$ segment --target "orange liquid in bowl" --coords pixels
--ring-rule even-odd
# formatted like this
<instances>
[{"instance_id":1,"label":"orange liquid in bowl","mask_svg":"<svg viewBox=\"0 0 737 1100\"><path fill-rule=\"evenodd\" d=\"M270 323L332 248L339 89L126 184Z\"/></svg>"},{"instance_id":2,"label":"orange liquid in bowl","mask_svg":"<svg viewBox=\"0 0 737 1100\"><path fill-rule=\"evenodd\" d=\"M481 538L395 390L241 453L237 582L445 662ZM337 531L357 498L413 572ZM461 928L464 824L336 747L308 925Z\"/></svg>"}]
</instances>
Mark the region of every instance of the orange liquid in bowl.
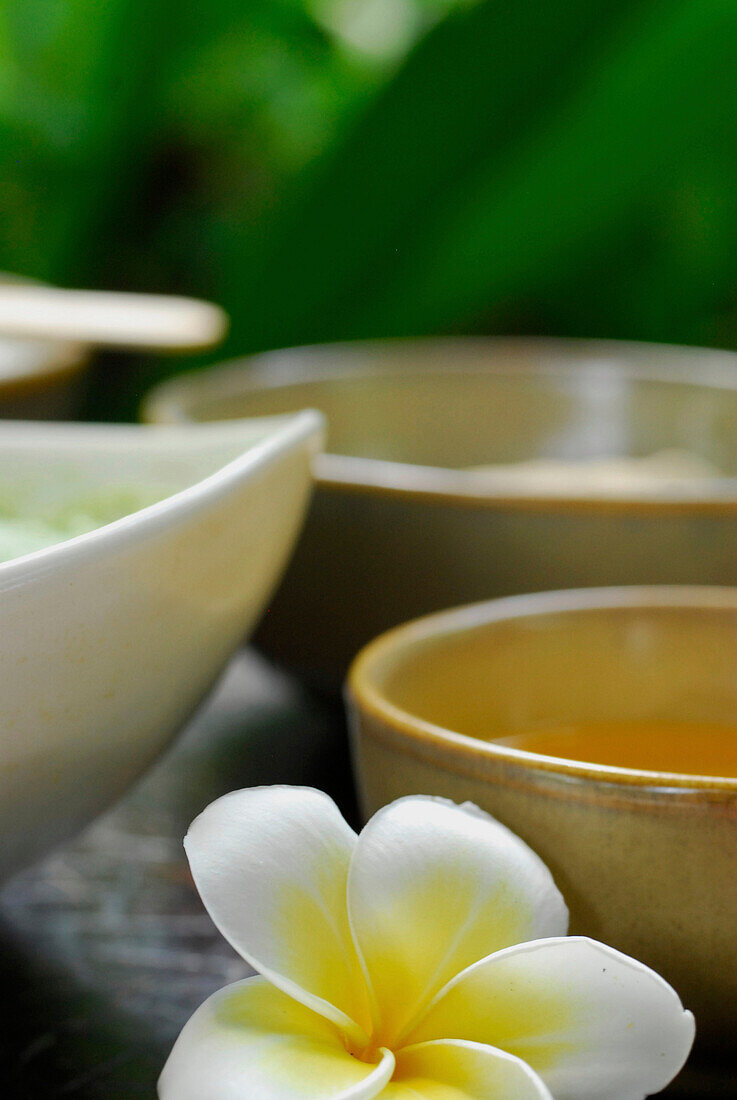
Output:
<instances>
[{"instance_id":1,"label":"orange liquid in bowl","mask_svg":"<svg viewBox=\"0 0 737 1100\"><path fill-rule=\"evenodd\" d=\"M642 770L714 777L737 777L737 726L708 723L652 721L633 722L592 722L554 728L540 728L493 739L495 743L533 753L586 763Z\"/></svg>"}]
</instances>

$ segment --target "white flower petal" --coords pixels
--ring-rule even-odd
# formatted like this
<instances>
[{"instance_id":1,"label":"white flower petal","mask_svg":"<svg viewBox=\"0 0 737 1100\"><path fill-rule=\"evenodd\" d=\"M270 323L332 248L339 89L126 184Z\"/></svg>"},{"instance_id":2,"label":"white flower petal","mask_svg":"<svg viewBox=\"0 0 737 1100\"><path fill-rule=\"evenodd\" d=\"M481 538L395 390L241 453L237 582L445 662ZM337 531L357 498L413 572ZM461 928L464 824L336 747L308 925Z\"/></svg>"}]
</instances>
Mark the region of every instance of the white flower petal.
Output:
<instances>
[{"instance_id":1,"label":"white flower petal","mask_svg":"<svg viewBox=\"0 0 737 1100\"><path fill-rule=\"evenodd\" d=\"M551 1094L537 1075L522 1061L502 1051L483 1045L459 1041L438 1041L413 1046L398 1052L396 1070L391 1082L381 1094L381 1100L416 1100L421 1097L431 1100L552 1100Z\"/></svg>"},{"instance_id":2,"label":"white flower petal","mask_svg":"<svg viewBox=\"0 0 737 1100\"><path fill-rule=\"evenodd\" d=\"M661 1090L679 1072L687 1057L694 1038L694 1016L684 1010L675 991L652 970L612 949L588 939L578 937L539 941L510 948L474 965L449 984L407 1041L420 1042L440 1038L461 1038L500 1047L521 1058L537 1072L557 1100L640 1100Z\"/></svg>"},{"instance_id":3,"label":"white flower petal","mask_svg":"<svg viewBox=\"0 0 737 1100\"><path fill-rule=\"evenodd\" d=\"M210 805L193 823L184 842L195 883L215 924L230 943L253 967L289 995L342 1026L360 1044L368 1024L365 986L346 915L346 874L356 838L327 794L309 788L263 787L232 792Z\"/></svg>"},{"instance_id":4,"label":"white flower petal","mask_svg":"<svg viewBox=\"0 0 737 1100\"><path fill-rule=\"evenodd\" d=\"M175 1044L158 1082L159 1100L336 1100L370 1100L382 1092L394 1069L394 1056L386 1051L378 1064L370 1065L349 1055L334 1024L288 997L263 978L255 977L230 985L210 997L188 1021Z\"/></svg>"},{"instance_id":5,"label":"white flower petal","mask_svg":"<svg viewBox=\"0 0 737 1100\"><path fill-rule=\"evenodd\" d=\"M525 940L564 934L567 927L567 909L545 865L517 836L474 806L459 806L442 799L408 796L380 810L365 827L355 847L348 876L348 907L355 940L364 962L374 1000L373 1011L382 1043L394 1049L430 1000L458 971L495 951Z\"/></svg>"}]
</instances>

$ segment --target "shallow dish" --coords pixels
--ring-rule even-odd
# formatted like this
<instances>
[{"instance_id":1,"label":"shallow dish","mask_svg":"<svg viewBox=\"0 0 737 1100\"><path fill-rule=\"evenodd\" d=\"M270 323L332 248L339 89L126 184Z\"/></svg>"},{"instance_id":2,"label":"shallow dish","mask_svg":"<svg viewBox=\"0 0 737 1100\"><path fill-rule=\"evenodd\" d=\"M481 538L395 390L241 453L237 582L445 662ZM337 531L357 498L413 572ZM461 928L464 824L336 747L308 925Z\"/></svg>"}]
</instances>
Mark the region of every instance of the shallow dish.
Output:
<instances>
[{"instance_id":1,"label":"shallow dish","mask_svg":"<svg viewBox=\"0 0 737 1100\"><path fill-rule=\"evenodd\" d=\"M737 738L737 590L711 588L630 588L549 593L502 599L430 616L387 633L364 649L351 668L347 691L362 806L366 815L401 795L424 792L477 803L521 835L549 865L570 907L572 931L591 935L645 961L665 976L695 1013L700 1043L731 1054L737 1015L737 776L714 777L591 765L524 752L487 739L542 727L592 722L685 722L726 724Z\"/></svg>"},{"instance_id":2,"label":"shallow dish","mask_svg":"<svg viewBox=\"0 0 737 1100\"><path fill-rule=\"evenodd\" d=\"M0 418L57 419L72 415L81 397L82 378L90 359L90 349L83 344L58 341L17 339L0 335ZM0 271L0 283L25 281Z\"/></svg>"},{"instance_id":3,"label":"shallow dish","mask_svg":"<svg viewBox=\"0 0 737 1100\"><path fill-rule=\"evenodd\" d=\"M70 540L0 564L0 878L73 833L115 799L152 760L204 696L263 607L282 570L302 520L311 484L310 465L321 438L321 416L308 411L293 416L219 425L161 429L136 426L7 423L0 425L0 483L24 490L33 504L134 490L159 502Z\"/></svg>"},{"instance_id":4,"label":"shallow dish","mask_svg":"<svg viewBox=\"0 0 737 1100\"><path fill-rule=\"evenodd\" d=\"M55 419L71 415L80 401L83 376L90 358L90 350L84 345L49 341L23 340L2 336L0 340L0 418Z\"/></svg>"},{"instance_id":5,"label":"shallow dish","mask_svg":"<svg viewBox=\"0 0 737 1100\"><path fill-rule=\"evenodd\" d=\"M737 355L706 350L598 341L469 338L357 343L274 352L171 381L153 392L144 405L144 417L157 421L184 421L283 412L307 405L322 410L328 418L329 451L316 462L317 488L305 529L289 569L256 638L271 654L327 687L337 688L356 649L378 633L419 614L494 596L549 589L635 583L737 583ZM697 480L612 496L589 488L573 494L502 469L485 477L467 467L543 458L577 462L597 456L646 456L671 447L695 453L726 475L707 483Z\"/></svg>"}]
</instances>

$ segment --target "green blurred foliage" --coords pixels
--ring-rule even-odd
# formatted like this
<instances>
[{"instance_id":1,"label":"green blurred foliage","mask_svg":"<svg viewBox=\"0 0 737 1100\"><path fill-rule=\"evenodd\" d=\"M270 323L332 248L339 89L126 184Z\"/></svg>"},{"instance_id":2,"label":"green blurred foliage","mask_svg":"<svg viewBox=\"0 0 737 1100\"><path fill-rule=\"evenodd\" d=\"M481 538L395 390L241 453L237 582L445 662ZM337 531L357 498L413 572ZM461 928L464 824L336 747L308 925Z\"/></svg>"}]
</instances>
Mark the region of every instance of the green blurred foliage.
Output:
<instances>
[{"instance_id":1,"label":"green blurred foliage","mask_svg":"<svg viewBox=\"0 0 737 1100\"><path fill-rule=\"evenodd\" d=\"M251 0L180 0L0 0L0 267L54 282L196 293L220 300L234 317L226 354L318 340L461 331L547 332L737 346L737 6L730 0ZM142 387L182 363L141 363L108 389L108 413L129 414Z\"/></svg>"}]
</instances>

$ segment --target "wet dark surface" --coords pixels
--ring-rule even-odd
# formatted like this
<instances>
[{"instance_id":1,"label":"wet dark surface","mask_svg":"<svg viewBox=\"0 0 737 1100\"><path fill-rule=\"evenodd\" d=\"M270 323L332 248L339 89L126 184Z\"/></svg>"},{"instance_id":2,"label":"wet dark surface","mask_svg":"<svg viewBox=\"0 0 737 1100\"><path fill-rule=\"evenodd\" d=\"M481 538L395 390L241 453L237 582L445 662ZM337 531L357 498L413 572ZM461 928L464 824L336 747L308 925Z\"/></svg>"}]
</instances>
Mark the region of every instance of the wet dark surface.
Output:
<instances>
[{"instance_id":1,"label":"wet dark surface","mask_svg":"<svg viewBox=\"0 0 737 1100\"><path fill-rule=\"evenodd\" d=\"M305 783L326 788L355 822L341 707L312 697L249 651L232 663L218 689L164 758L127 797L67 848L9 882L0 893L0 1096L5 1100L53 1097L102 1098L154 1097L157 1076L176 1035L195 1007L214 990L249 972L213 927L189 878L181 841L190 821L214 797L241 786L274 782Z\"/></svg>"},{"instance_id":2,"label":"wet dark surface","mask_svg":"<svg viewBox=\"0 0 737 1100\"><path fill-rule=\"evenodd\" d=\"M248 973L247 968L215 931L190 881L181 842L190 820L212 799L236 787L271 782L304 783L327 789L355 825L343 720L339 704L314 697L248 650L234 661L216 692L165 757L127 797L71 845L7 884L0 894L0 1096L5 1100L68 1097L80 1100L120 1100L155 1096L155 1081L173 1041L191 1012L215 989ZM662 1096L736 1098L737 1082L728 1072L716 1078L694 1068Z\"/></svg>"}]
</instances>

